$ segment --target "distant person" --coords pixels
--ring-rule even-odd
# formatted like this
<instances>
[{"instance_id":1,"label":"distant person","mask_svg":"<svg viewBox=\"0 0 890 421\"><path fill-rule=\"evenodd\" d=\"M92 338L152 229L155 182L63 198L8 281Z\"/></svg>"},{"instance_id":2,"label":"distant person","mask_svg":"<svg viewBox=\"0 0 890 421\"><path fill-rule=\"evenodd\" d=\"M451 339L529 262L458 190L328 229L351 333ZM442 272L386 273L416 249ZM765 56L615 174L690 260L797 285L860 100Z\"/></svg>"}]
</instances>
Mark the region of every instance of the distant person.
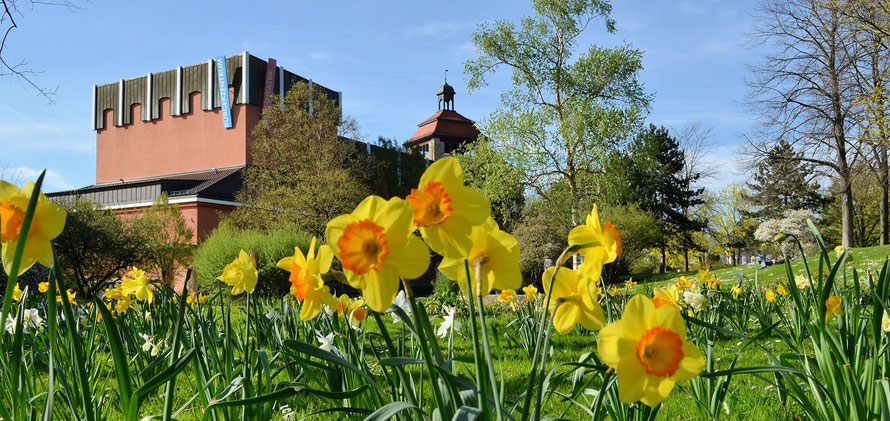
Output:
<instances>
[{"instance_id":1,"label":"distant person","mask_svg":"<svg viewBox=\"0 0 890 421\"><path fill-rule=\"evenodd\" d=\"M765 256L761 251L758 251L757 261L760 266L761 269L766 268L767 264Z\"/></svg>"}]
</instances>

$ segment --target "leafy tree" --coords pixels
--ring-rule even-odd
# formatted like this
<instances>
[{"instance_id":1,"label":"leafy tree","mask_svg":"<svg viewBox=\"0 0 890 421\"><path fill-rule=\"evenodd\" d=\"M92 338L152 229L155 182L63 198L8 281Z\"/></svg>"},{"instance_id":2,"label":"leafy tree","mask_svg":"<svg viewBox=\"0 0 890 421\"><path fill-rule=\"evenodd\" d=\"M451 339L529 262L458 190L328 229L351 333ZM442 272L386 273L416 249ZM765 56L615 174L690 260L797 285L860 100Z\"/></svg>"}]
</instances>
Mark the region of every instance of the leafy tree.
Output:
<instances>
[{"instance_id":1,"label":"leafy tree","mask_svg":"<svg viewBox=\"0 0 890 421\"><path fill-rule=\"evenodd\" d=\"M686 210L703 203L701 196L703 188L696 189L692 186L701 176L695 172L687 174L684 153L676 139L670 136L665 128L650 125L648 129L639 133L628 148L626 162L630 184L636 195L641 208L652 213L658 222L664 235L660 242L662 258L662 271L666 270L668 237L672 236L679 241L684 251L684 256L688 256L688 250L693 243L692 233L702 230L708 223L704 220L692 217ZM685 263L688 271L688 257L684 257Z\"/></svg>"},{"instance_id":2,"label":"leafy tree","mask_svg":"<svg viewBox=\"0 0 890 421\"><path fill-rule=\"evenodd\" d=\"M539 281L548 263L553 264L566 245L567 231L562 230L559 226L551 223L550 217L546 212L545 202L537 201L531 205L520 221L516 224L513 233L520 246L520 268L523 274L523 278L535 284L540 285Z\"/></svg>"},{"instance_id":3,"label":"leafy tree","mask_svg":"<svg viewBox=\"0 0 890 421\"><path fill-rule=\"evenodd\" d=\"M855 237L854 247L867 247L880 244L881 240L880 218L881 214L881 190L880 181L869 171L867 164L863 163L856 166L856 174L853 178L854 229ZM839 244L841 239L840 235L841 221L841 203L836 199L826 204L821 210L821 223L823 236L828 244ZM838 189L838 183L833 179L830 189Z\"/></svg>"},{"instance_id":4,"label":"leafy tree","mask_svg":"<svg viewBox=\"0 0 890 421\"><path fill-rule=\"evenodd\" d=\"M238 195L238 201L248 204L232 213L229 220L240 228L259 229L270 227L290 228L316 235L323 235L326 223L335 216L351 211L359 201L371 192L364 181L368 167L362 145L347 139L357 131L355 121L341 117L340 108L317 87L311 89L306 83L298 83L285 94L283 109L273 107L265 109L262 120L253 129L250 143L253 162L244 172L244 184Z\"/></svg>"},{"instance_id":5,"label":"leafy tree","mask_svg":"<svg viewBox=\"0 0 890 421\"><path fill-rule=\"evenodd\" d=\"M503 230L511 232L522 216L525 200L523 187L521 181L522 174L521 170L513 165L494 149L491 142L483 137L477 141L465 146L455 154L461 165L467 184L481 192L491 202L492 216Z\"/></svg>"},{"instance_id":6,"label":"leafy tree","mask_svg":"<svg viewBox=\"0 0 890 421\"><path fill-rule=\"evenodd\" d=\"M621 236L622 255L616 260L615 264L607 265L604 269L604 280L608 281L617 279L621 275L632 273L633 265L638 261L644 259L651 249L658 246L663 236L660 225L653 214L643 209L637 204L632 203L623 205L604 206L601 211L601 218L615 225Z\"/></svg>"},{"instance_id":7,"label":"leafy tree","mask_svg":"<svg viewBox=\"0 0 890 421\"><path fill-rule=\"evenodd\" d=\"M193 233L184 220L178 205L170 202L166 193L162 193L153 203L151 207L145 209L136 223L142 232L142 240L146 243L145 259L146 268L150 269L160 276L163 281L172 282L177 272L183 267L190 265L193 251L192 239Z\"/></svg>"},{"instance_id":8,"label":"leafy tree","mask_svg":"<svg viewBox=\"0 0 890 421\"><path fill-rule=\"evenodd\" d=\"M480 56L464 64L470 92L485 86L489 76L504 67L510 70L513 88L502 93L502 104L482 124L483 131L494 141L494 149L502 153L507 162L522 170L522 185L556 207L551 187L562 180L567 188L571 223L576 225L586 210L582 205L610 186L606 165L617 148L640 123L651 101L638 78L642 65L642 52L627 45L615 48L591 46L585 50L579 50L580 38L592 21L603 18L607 32L614 32L614 22L609 16L611 5L603 0L578 0L562 1L532 0L534 15L523 18L519 24L501 20L482 23L472 37Z\"/></svg>"},{"instance_id":9,"label":"leafy tree","mask_svg":"<svg viewBox=\"0 0 890 421\"><path fill-rule=\"evenodd\" d=\"M731 183L720 189L719 193L706 198L705 202L709 203L709 232L719 246L722 252L727 255L729 262L733 265L737 265L740 252L751 247L754 233L758 226L757 220L750 216L750 208L747 192L743 184Z\"/></svg>"},{"instance_id":10,"label":"leafy tree","mask_svg":"<svg viewBox=\"0 0 890 421\"><path fill-rule=\"evenodd\" d=\"M825 199L819 192L820 187L814 176L814 170L813 165L803 160L802 154L794 150L791 144L783 140L779 140L773 148L759 160L753 170L752 181L747 183L747 187L752 191L745 198L757 209L750 211L751 215L762 220L780 218L786 210L794 210L805 209L815 211L825 204Z\"/></svg>"},{"instance_id":11,"label":"leafy tree","mask_svg":"<svg viewBox=\"0 0 890 421\"><path fill-rule=\"evenodd\" d=\"M149 250L146 232L136 219L124 219L117 216L113 210L103 208L100 204L79 197L75 202L64 204L67 214L64 230L54 242L60 266L65 273L73 282L72 289L76 290L80 296L89 296L103 290L109 281L118 277L127 267L143 264Z\"/></svg>"}]
</instances>

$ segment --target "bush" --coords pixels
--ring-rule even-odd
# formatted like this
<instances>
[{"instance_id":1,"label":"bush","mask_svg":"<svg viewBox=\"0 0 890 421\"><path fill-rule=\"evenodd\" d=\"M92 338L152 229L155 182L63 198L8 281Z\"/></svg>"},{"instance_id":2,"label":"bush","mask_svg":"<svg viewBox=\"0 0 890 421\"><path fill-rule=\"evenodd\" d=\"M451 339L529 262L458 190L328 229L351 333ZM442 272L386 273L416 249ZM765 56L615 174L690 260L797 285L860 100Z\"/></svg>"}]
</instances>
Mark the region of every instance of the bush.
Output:
<instances>
[{"instance_id":1,"label":"bush","mask_svg":"<svg viewBox=\"0 0 890 421\"><path fill-rule=\"evenodd\" d=\"M298 246L304 253L308 252L310 239L307 235L286 230L275 230L265 231L237 229L227 224L221 224L198 248L194 257L194 264L201 288L205 290L224 286L216 279L226 265L236 258L240 250L253 251L255 257L260 280L255 291L256 295L281 296L289 293L288 272L280 269L276 265L279 260L294 253L294 247Z\"/></svg>"},{"instance_id":2,"label":"bush","mask_svg":"<svg viewBox=\"0 0 890 421\"><path fill-rule=\"evenodd\" d=\"M657 221L651 213L642 209L636 204L614 206L603 206L600 210L602 223L612 223L620 233L621 239L622 255L616 260L615 264L609 265L604 269L604 277L608 281L614 280L619 276L631 273L649 273L653 272L647 259L648 251L657 245L662 235Z\"/></svg>"}]
</instances>

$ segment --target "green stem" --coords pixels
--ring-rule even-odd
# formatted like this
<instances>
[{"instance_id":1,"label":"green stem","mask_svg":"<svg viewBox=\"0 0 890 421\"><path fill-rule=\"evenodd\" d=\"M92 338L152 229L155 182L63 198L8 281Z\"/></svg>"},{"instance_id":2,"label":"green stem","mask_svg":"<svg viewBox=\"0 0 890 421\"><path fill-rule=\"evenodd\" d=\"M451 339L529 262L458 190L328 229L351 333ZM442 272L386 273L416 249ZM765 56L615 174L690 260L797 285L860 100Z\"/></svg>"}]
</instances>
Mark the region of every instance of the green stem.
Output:
<instances>
[{"instance_id":1,"label":"green stem","mask_svg":"<svg viewBox=\"0 0 890 421\"><path fill-rule=\"evenodd\" d=\"M540 419L540 415L543 397L544 382L546 371L547 358L550 350L550 336L552 331L553 321L553 316L554 318L556 308L554 308L554 312L551 313L549 323L546 323L547 328L543 344L543 349L541 355L541 368L539 378L534 411L532 415L532 419ZM558 307L561 301L557 301L556 307Z\"/></svg>"},{"instance_id":2,"label":"green stem","mask_svg":"<svg viewBox=\"0 0 890 421\"><path fill-rule=\"evenodd\" d=\"M472 296L473 295L471 283L471 279L468 260L465 259L464 263L465 271L465 287L467 295L473 342L474 346L474 360L476 368L475 378L478 391L478 401L481 411L487 418L487 406L485 388L485 383L482 382L483 374L485 367L481 364L480 349L478 338L477 325L474 302Z\"/></svg>"},{"instance_id":3,"label":"green stem","mask_svg":"<svg viewBox=\"0 0 890 421\"><path fill-rule=\"evenodd\" d=\"M494 400L496 417L499 421L502 419L500 399L500 395L498 389L498 385L490 350L487 331L487 325L484 313L482 295L477 293L478 310L482 334L483 345L483 349L490 381L492 393ZM477 292L478 290L479 275L477 269Z\"/></svg>"}]
</instances>

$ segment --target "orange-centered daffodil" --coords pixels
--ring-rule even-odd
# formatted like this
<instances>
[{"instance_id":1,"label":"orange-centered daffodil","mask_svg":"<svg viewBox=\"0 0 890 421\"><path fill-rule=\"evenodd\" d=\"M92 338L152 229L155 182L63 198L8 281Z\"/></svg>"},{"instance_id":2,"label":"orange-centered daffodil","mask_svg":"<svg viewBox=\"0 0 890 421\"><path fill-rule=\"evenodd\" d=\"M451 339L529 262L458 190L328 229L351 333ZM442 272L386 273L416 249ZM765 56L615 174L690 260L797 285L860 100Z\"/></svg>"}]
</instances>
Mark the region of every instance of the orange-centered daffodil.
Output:
<instances>
[{"instance_id":1,"label":"orange-centered daffodil","mask_svg":"<svg viewBox=\"0 0 890 421\"><path fill-rule=\"evenodd\" d=\"M585 278L582 269L576 271L563 267L557 271L555 267L549 267L542 276L544 289L548 291L552 277L554 282L551 295L550 310L555 310L553 321L554 328L562 335L570 333L576 323L590 330L598 330L602 328L605 322L605 317L599 303L595 301L589 292L588 284L590 280Z\"/></svg>"},{"instance_id":2,"label":"orange-centered daffodil","mask_svg":"<svg viewBox=\"0 0 890 421\"><path fill-rule=\"evenodd\" d=\"M385 312L393 302L399 287L399 278L412 279L419 277L428 269L430 259L429 250L420 238L413 234L415 227L412 221L411 207L405 200L398 198L386 200L378 196L369 196L358 205L352 213L339 216L328 222L326 232L327 241L340 261L350 285L361 290L369 308L377 312Z\"/></svg>"},{"instance_id":3,"label":"orange-centered daffodil","mask_svg":"<svg viewBox=\"0 0 890 421\"><path fill-rule=\"evenodd\" d=\"M626 403L641 402L651 407L655 407L668 396L677 381L685 381L695 377L702 371L705 365L704 357L694 344L686 340L686 327L678 307L670 305L656 306L650 298L637 294L629 300L621 319L608 325L599 332L598 352L604 363L615 370L618 377L619 401Z\"/></svg>"},{"instance_id":4,"label":"orange-centered daffodil","mask_svg":"<svg viewBox=\"0 0 890 421\"><path fill-rule=\"evenodd\" d=\"M418 226L423 237L432 250L443 256L462 258L466 256L473 243L470 238L472 227L483 223L490 214L490 204L482 194L464 185L464 178L458 160L451 157L439 159L428 167L422 176L418 188L412 190L406 199L411 206L414 224Z\"/></svg>"},{"instance_id":5,"label":"orange-centered daffodil","mask_svg":"<svg viewBox=\"0 0 890 421\"><path fill-rule=\"evenodd\" d=\"M489 294L492 289L506 290L520 288L522 280L519 265L519 246L517 240L511 235L499 229L495 221L489 217L484 224L473 227L471 234L472 246L466 255L462 257L445 256L439 267L439 271L448 278L457 282L460 289L466 294L466 271L464 265L465 258L469 262L470 282L474 296ZM477 272L481 275L477 281Z\"/></svg>"},{"instance_id":6,"label":"orange-centered daffodil","mask_svg":"<svg viewBox=\"0 0 890 421\"><path fill-rule=\"evenodd\" d=\"M344 320L348 317L350 324L354 327L358 327L361 322L366 318L366 311L363 307L365 303L362 299L351 300L346 294L341 294L337 300L336 309L339 319Z\"/></svg>"},{"instance_id":7,"label":"orange-centered daffodil","mask_svg":"<svg viewBox=\"0 0 890 421\"><path fill-rule=\"evenodd\" d=\"M586 276L591 279L599 279L603 265L615 261L622 253L620 235L613 225L609 223L601 225L596 204L594 204L591 211L586 218L586 223L573 228L568 235L569 245L577 245L588 244L578 252L584 257Z\"/></svg>"},{"instance_id":8,"label":"orange-centered daffodil","mask_svg":"<svg viewBox=\"0 0 890 421\"><path fill-rule=\"evenodd\" d=\"M296 246L293 255L283 258L277 263L278 267L290 272L291 293L302 303L300 318L305 321L315 318L321 310L323 304L333 307L336 301L320 276L329 271L333 258L333 251L329 245L320 245L316 256L316 237L312 237L307 256Z\"/></svg>"},{"instance_id":9,"label":"orange-centered daffodil","mask_svg":"<svg viewBox=\"0 0 890 421\"><path fill-rule=\"evenodd\" d=\"M18 275L24 274L36 262L48 267L53 265L53 255L50 242L62 232L66 217L66 212L62 207L48 200L42 193L38 191L39 195L23 253ZM2 264L7 273L11 268L13 257L31 195L35 193L35 186L33 182L27 182L21 189L0 179L0 239L2 259Z\"/></svg>"}]
</instances>

